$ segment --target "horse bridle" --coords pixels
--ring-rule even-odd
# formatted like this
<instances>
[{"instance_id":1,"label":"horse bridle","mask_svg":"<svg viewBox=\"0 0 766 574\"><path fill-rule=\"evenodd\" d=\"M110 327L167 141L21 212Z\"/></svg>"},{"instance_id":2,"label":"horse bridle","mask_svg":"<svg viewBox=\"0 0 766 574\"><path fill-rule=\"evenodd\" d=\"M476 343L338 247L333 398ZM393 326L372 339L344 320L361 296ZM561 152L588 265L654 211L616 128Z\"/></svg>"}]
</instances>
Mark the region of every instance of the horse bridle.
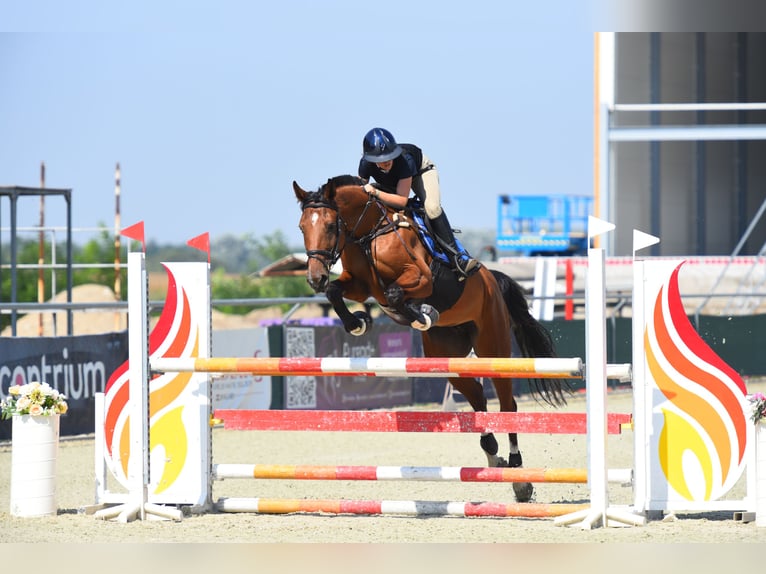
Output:
<instances>
[{"instance_id":1,"label":"horse bridle","mask_svg":"<svg viewBox=\"0 0 766 574\"><path fill-rule=\"evenodd\" d=\"M373 227L371 232L364 236L357 238L354 233L362 221L369 207L374 203L380 207L383 203L371 196L353 228L349 230L348 226L341 216L337 205L324 199L308 198L302 205L302 210L309 208L324 208L331 209L336 212L336 241L332 250L322 249L307 250L306 254L309 259L315 259L323 265L328 274L340 257L343 250L341 243L341 236L351 238L352 242L361 246L377 275L377 270L373 262L373 258L370 246L375 238L385 233L396 230L397 224L387 219L386 209L381 209L381 215L378 221ZM415 257L405 245L405 247L411 258ZM386 220L386 225L380 226ZM340 233L342 227L344 232ZM377 281L381 281L379 276Z\"/></svg>"},{"instance_id":2,"label":"horse bridle","mask_svg":"<svg viewBox=\"0 0 766 574\"><path fill-rule=\"evenodd\" d=\"M308 208L326 208L334 210L336 214L336 226L337 230L335 244L331 250L321 249L307 250L306 254L309 259L315 259L323 265L328 274L340 257L342 250L340 246L341 235L340 231L341 223L345 228L345 223L341 217L337 205L323 200L318 200L314 198L308 198L301 206L302 211Z\"/></svg>"}]
</instances>

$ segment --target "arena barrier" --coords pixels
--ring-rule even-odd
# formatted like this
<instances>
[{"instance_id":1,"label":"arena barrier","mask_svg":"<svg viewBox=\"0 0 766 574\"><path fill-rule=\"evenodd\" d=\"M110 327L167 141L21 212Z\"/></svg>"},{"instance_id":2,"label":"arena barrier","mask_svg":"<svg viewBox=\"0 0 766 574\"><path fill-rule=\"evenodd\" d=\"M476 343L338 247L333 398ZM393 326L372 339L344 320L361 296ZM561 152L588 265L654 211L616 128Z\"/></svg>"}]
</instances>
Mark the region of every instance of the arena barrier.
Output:
<instances>
[{"instance_id":1,"label":"arena barrier","mask_svg":"<svg viewBox=\"0 0 766 574\"><path fill-rule=\"evenodd\" d=\"M683 261L639 261L635 252L649 245L648 236L634 231L634 303L633 363L627 367L607 365L605 349L604 252L599 249L589 249L586 294L586 382L587 410L575 424L588 435L588 480L591 504L562 512L520 505L545 516L556 516L555 524L575 524L588 529L597 524L644 524L647 513L659 511L732 509L747 514L754 510L753 428L746 421L746 398L734 372L724 364L678 319L677 271ZM130 428L130 450L113 446L126 443L125 434L107 424L101 430L97 421L97 439L111 432L112 442L97 440L97 483L100 469L121 470L130 495L113 495L103 488L104 477L97 486L97 504L118 503L121 507L98 510L97 517L125 520L147 513L162 513L161 505L186 505L203 510L212 508L211 419L209 397L210 373L264 368L266 374L281 374L280 363L293 371L288 374L369 373L389 372L393 365L380 359L333 361L310 358L288 361L274 358L258 365L231 358L209 358L209 265L187 264L198 265L196 277L169 285L169 297L181 315L190 312L190 318L167 322L163 340L150 349L146 337L131 346L130 396L141 400L120 403L118 390L103 408L122 404L115 426L147 420L152 431ZM634 391L634 467L632 473L634 504L629 507L610 507L607 496L606 435L624 422L606 414L606 378L632 376ZM444 504L452 504L459 515L475 511L464 503L430 503L422 501L357 501L347 507L340 501L277 501L270 499L221 499L218 510L242 512L268 508L273 512L320 511L327 508L409 509L401 512L445 512ZM293 426L303 414L298 411L262 411L241 413L215 412L226 428L236 425L253 425L285 430L285 418L293 417ZM517 428L520 420L500 422L501 413L431 413L459 418L450 422L435 420L424 424L431 428L467 425L471 430ZM747 495L739 500L718 500L739 478L747 467ZM361 415L315 412L314 430L327 430L342 417ZM533 366L511 360L500 367L507 375L528 377ZM547 365L551 373L577 375L577 359ZM169 438L180 433L186 440L184 460L168 455L174 448ZM440 367L446 370L432 376L470 372L467 359ZM129 274L143 265L143 254L129 254ZM494 516L516 516L515 505L499 505ZM612 229L610 224L594 219L592 237ZM134 318L130 333L146 327L144 300L143 317ZM395 369L427 369L411 358ZM538 420L538 431L526 420L527 432L554 432ZM573 430L563 413L556 413L559 428ZM183 278L187 270L177 268L167 264L174 278ZM488 363L479 363L481 370L481 377L494 373ZM687 465L689 445L699 463ZM128 293L134 300L143 289L140 285ZM148 381L150 368L163 373ZM402 432L397 422L380 423ZM473 415L472 422L460 420L463 415ZM162 406L155 409L156 397L162 397ZM401 422L409 415L393 413ZM689 407L706 409L701 415ZM143 452L144 456L128 456L132 452ZM195 459L189 470L186 459ZM323 423L321 417L337 417ZM128 409L140 416L127 416ZM374 411L363 416L380 416Z\"/></svg>"}]
</instances>

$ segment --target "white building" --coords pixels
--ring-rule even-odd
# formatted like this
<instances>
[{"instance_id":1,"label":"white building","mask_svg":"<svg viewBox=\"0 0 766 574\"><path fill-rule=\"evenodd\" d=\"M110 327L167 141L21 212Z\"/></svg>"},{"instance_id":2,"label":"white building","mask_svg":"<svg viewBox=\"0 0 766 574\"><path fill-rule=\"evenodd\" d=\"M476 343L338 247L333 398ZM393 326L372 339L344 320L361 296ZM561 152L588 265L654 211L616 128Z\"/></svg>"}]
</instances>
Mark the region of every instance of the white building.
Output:
<instances>
[{"instance_id":1,"label":"white building","mask_svg":"<svg viewBox=\"0 0 766 574\"><path fill-rule=\"evenodd\" d=\"M766 217L759 217L766 205L766 33L643 33L598 34L597 47L598 100L601 111L596 123L599 170L594 198L596 215L615 223L618 229L638 229L662 238L662 242L652 248L651 255L757 255L766 249ZM607 253L611 255L631 255L632 233L621 233L608 238Z\"/></svg>"}]
</instances>

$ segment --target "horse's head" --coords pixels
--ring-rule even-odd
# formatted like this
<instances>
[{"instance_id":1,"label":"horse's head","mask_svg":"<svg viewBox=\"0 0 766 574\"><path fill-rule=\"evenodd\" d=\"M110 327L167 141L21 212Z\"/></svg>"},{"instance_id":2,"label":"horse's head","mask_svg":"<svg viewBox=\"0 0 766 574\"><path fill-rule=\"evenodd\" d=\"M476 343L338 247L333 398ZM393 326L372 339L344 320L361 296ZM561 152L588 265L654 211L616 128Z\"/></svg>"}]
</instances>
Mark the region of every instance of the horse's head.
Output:
<instances>
[{"instance_id":1,"label":"horse's head","mask_svg":"<svg viewBox=\"0 0 766 574\"><path fill-rule=\"evenodd\" d=\"M334 200L335 196L335 186L327 184L317 191L311 192L305 191L294 180L293 188L302 210L299 226L304 238L304 245L308 259L307 264L307 281L315 292L324 292L329 282L330 269L337 261L340 255L341 234L340 229L340 220L337 206Z\"/></svg>"},{"instance_id":2,"label":"horse's head","mask_svg":"<svg viewBox=\"0 0 766 574\"><path fill-rule=\"evenodd\" d=\"M330 269L339 259L347 241L356 242L359 238L372 230L380 218L382 208L378 206L375 210L368 210L371 200L362 187L364 183L359 177L343 175L329 179L318 191L310 192L304 190L294 181L293 188L302 210L302 214L299 225L304 237L304 245L308 258L307 281L316 292L324 292L329 282Z\"/></svg>"}]
</instances>

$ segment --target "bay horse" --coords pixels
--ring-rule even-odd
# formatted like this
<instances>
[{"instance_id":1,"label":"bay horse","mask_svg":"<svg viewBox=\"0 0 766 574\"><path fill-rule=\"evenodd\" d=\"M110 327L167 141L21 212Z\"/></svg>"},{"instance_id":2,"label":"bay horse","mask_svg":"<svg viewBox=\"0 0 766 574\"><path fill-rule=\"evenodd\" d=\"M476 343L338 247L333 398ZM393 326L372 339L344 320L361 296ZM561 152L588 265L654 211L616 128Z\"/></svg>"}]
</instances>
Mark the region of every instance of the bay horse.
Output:
<instances>
[{"instance_id":1,"label":"bay horse","mask_svg":"<svg viewBox=\"0 0 766 574\"><path fill-rule=\"evenodd\" d=\"M347 332L362 336L373 322L366 311L351 312L343 299L364 303L372 296L384 313L400 324L410 326L422 332L423 350L426 357L466 357L473 351L478 357L511 357L514 343L523 357L555 357L555 349L549 333L531 314L523 289L517 282L501 272L481 266L466 278L458 276L427 249L417 229L419 224L408 211L395 211L364 191L362 179L346 175L332 178L315 192L304 191L294 180L293 189L301 208L300 227L308 260L307 281L316 293L324 292ZM510 450L508 461L498 454L498 443L492 432L481 435L480 442L490 467L501 466L522 467L522 460L516 433L509 433ZM565 404L566 383L559 379L540 378L529 380L532 393L554 407ZM473 378L449 377L450 384L464 396L474 411L487 412L487 400L481 382ZM513 378L492 378L501 412L517 412L517 404L513 394ZM517 501L526 502L532 497L532 484L513 483ZM330 281L330 269L340 258L343 270L337 279Z\"/></svg>"}]
</instances>

